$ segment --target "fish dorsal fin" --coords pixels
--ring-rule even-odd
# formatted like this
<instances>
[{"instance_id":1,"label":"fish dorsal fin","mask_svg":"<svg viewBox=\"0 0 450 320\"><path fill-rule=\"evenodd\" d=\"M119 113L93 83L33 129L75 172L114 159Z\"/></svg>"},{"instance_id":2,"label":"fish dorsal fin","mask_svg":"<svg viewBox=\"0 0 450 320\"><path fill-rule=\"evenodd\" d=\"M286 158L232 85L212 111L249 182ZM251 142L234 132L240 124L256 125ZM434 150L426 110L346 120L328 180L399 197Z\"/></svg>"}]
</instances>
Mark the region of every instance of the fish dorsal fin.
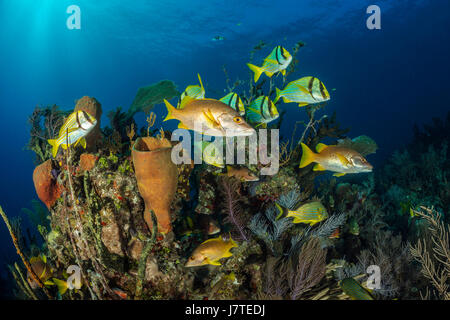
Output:
<instances>
[{"instance_id":1,"label":"fish dorsal fin","mask_svg":"<svg viewBox=\"0 0 450 320\"><path fill-rule=\"evenodd\" d=\"M41 257L43 262L46 263L47 263L47 259L46 255L43 254Z\"/></svg>"},{"instance_id":2,"label":"fish dorsal fin","mask_svg":"<svg viewBox=\"0 0 450 320\"><path fill-rule=\"evenodd\" d=\"M349 162L346 157L339 153L336 153L336 155L341 163L342 163L342 165L346 166L350 163Z\"/></svg>"},{"instance_id":3,"label":"fish dorsal fin","mask_svg":"<svg viewBox=\"0 0 450 320\"><path fill-rule=\"evenodd\" d=\"M203 244L211 242L215 242L220 241L223 239L220 237L218 238L212 238L207 240L203 242Z\"/></svg>"},{"instance_id":4,"label":"fish dorsal fin","mask_svg":"<svg viewBox=\"0 0 450 320\"><path fill-rule=\"evenodd\" d=\"M179 106L178 109L182 109L189 103L197 99L191 97L187 95L185 95L181 101Z\"/></svg>"},{"instance_id":5,"label":"fish dorsal fin","mask_svg":"<svg viewBox=\"0 0 450 320\"><path fill-rule=\"evenodd\" d=\"M320 144L317 144L316 148L316 152L319 153L324 150L324 149L328 147L328 146L322 143L318 143Z\"/></svg>"},{"instance_id":6,"label":"fish dorsal fin","mask_svg":"<svg viewBox=\"0 0 450 320\"><path fill-rule=\"evenodd\" d=\"M38 262L42 260L40 257L33 257L31 258L30 259L30 263L32 264Z\"/></svg>"},{"instance_id":7,"label":"fish dorsal fin","mask_svg":"<svg viewBox=\"0 0 450 320\"><path fill-rule=\"evenodd\" d=\"M198 75L197 73L198 77L198 78L200 85L202 91L205 92L204 86L203 85L202 80L199 73Z\"/></svg>"}]
</instances>

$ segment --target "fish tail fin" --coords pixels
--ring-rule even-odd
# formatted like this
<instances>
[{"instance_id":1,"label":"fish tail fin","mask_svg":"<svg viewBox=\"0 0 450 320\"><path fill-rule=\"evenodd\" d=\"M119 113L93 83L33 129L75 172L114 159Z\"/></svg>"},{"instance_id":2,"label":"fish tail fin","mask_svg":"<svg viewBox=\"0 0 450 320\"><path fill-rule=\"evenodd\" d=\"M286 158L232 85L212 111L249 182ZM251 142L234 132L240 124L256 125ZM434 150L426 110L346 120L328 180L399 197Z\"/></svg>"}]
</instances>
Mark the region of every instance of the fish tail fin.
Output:
<instances>
[{"instance_id":1,"label":"fish tail fin","mask_svg":"<svg viewBox=\"0 0 450 320\"><path fill-rule=\"evenodd\" d=\"M278 99L279 100L281 92L281 90L277 88L275 88L276 90L276 97L273 102L274 104L277 103Z\"/></svg>"},{"instance_id":2,"label":"fish tail fin","mask_svg":"<svg viewBox=\"0 0 450 320\"><path fill-rule=\"evenodd\" d=\"M264 70L262 68L249 63L247 64L250 69L250 70L254 72L254 82L256 83L263 72Z\"/></svg>"},{"instance_id":3,"label":"fish tail fin","mask_svg":"<svg viewBox=\"0 0 450 320\"><path fill-rule=\"evenodd\" d=\"M203 85L202 80L199 73L198 75L197 73L198 77L198 78L202 91L205 92L204 86Z\"/></svg>"},{"instance_id":4,"label":"fish tail fin","mask_svg":"<svg viewBox=\"0 0 450 320\"><path fill-rule=\"evenodd\" d=\"M288 214L288 209L283 207L277 203L275 203L275 205L279 213L275 219L276 220L278 220L287 216Z\"/></svg>"},{"instance_id":5,"label":"fish tail fin","mask_svg":"<svg viewBox=\"0 0 450 320\"><path fill-rule=\"evenodd\" d=\"M49 139L48 142L53 148L52 151L53 158L55 158L57 154L59 147L58 143L57 145L57 140L55 139Z\"/></svg>"},{"instance_id":6,"label":"fish tail fin","mask_svg":"<svg viewBox=\"0 0 450 320\"><path fill-rule=\"evenodd\" d=\"M67 282L65 281L54 278L53 279L53 283L57 286L59 294L62 295L67 291L68 287Z\"/></svg>"},{"instance_id":7,"label":"fish tail fin","mask_svg":"<svg viewBox=\"0 0 450 320\"><path fill-rule=\"evenodd\" d=\"M300 163L299 168L303 168L310 164L310 163L315 162L316 155L308 146L303 143L301 143L303 154L302 152L302 157Z\"/></svg>"},{"instance_id":8,"label":"fish tail fin","mask_svg":"<svg viewBox=\"0 0 450 320\"><path fill-rule=\"evenodd\" d=\"M164 102L166 106L168 113L168 114L164 120L163 121L171 120L172 119L176 119L173 116L173 112L177 109L172 105L165 99L164 98Z\"/></svg>"}]
</instances>

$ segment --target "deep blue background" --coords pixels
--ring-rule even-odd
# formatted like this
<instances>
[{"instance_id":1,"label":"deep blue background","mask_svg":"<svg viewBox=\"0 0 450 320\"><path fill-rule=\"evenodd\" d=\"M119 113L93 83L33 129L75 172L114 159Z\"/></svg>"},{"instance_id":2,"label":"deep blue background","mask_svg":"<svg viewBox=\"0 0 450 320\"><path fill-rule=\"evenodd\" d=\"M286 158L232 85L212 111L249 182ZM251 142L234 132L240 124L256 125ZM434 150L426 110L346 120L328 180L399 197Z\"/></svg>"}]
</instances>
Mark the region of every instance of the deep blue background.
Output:
<instances>
[{"instance_id":1,"label":"deep blue background","mask_svg":"<svg viewBox=\"0 0 450 320\"><path fill-rule=\"evenodd\" d=\"M10 216L19 214L22 207L30 207L31 199L36 198L32 180L33 154L22 150L29 138L29 128L26 121L36 105L56 104L66 109L73 109L75 100L85 95L96 97L102 103L104 111L103 124L107 123L106 112L118 106L129 107L139 87L164 79L172 79L182 91L187 84L197 84L196 74L201 73L208 97L221 98L225 82L222 65L226 65L231 78L249 78L247 65L251 48L260 40L270 43L255 60L265 57L275 45L281 44L289 49L299 40L306 42L298 57L300 61L298 71L291 79L312 75L320 78L331 92L332 99L327 108L330 113L336 109L340 123L351 128L350 137L367 134L376 140L380 148L376 155L370 156L369 161L378 166L396 148L403 146L411 136L413 124L427 122L433 117L445 115L448 109L450 64L449 59L450 2L446 0L420 1L382 1L342 0L312 1L291 0L278 2L263 0L192 1L44 0L0 0L0 135L1 141L0 174L0 204ZM380 5L382 13L382 30L366 29L366 7L371 4ZM79 5L82 13L82 30L66 29L66 8L73 3ZM0 260L16 259L6 228L0 223ZM288 136L294 122L305 118L305 112L293 103L280 107L289 111L289 117L282 129ZM159 126L166 109L161 105L156 108ZM226 38L220 42L210 41L217 34ZM138 122L144 125L144 115L138 115Z\"/></svg>"}]
</instances>

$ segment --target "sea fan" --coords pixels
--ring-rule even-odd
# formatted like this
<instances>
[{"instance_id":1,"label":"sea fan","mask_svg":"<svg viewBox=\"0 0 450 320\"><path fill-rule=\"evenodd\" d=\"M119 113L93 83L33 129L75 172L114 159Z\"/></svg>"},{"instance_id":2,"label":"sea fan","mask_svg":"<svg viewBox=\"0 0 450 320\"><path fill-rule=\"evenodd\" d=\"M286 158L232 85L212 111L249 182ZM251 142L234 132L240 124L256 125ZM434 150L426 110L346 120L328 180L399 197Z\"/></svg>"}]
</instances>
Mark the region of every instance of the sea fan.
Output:
<instances>
[{"instance_id":1,"label":"sea fan","mask_svg":"<svg viewBox=\"0 0 450 320\"><path fill-rule=\"evenodd\" d=\"M225 220L233 225L234 229L233 235L236 240L241 240L248 241L249 239L245 229L245 223L241 208L239 205L239 198L237 194L237 190L239 189L240 182L236 179L224 177L221 181L222 192L224 196L224 200L227 216Z\"/></svg>"}]
</instances>

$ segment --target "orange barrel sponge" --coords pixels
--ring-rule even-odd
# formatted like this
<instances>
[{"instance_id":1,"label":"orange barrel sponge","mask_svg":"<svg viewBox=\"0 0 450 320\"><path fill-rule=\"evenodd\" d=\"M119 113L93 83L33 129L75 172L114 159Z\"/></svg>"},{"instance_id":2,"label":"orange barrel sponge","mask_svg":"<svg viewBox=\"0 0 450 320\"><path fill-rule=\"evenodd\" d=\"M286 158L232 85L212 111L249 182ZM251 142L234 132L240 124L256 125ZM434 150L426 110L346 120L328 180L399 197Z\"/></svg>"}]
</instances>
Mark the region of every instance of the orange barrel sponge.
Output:
<instances>
[{"instance_id":1,"label":"orange barrel sponge","mask_svg":"<svg viewBox=\"0 0 450 320\"><path fill-rule=\"evenodd\" d=\"M132 158L139 191L145 202L145 209L144 218L151 231L152 225L150 210L154 211L157 218L159 232L166 234L172 230L170 212L171 203L177 190L178 174L177 166L172 162L171 157L172 145L170 141L164 138L146 137L137 139L132 149Z\"/></svg>"},{"instance_id":2,"label":"orange barrel sponge","mask_svg":"<svg viewBox=\"0 0 450 320\"><path fill-rule=\"evenodd\" d=\"M55 175L52 173L56 170L57 164L53 163L55 161L50 159L36 167L33 173L33 180L36 192L39 198L47 207L49 209L54 205L56 201L61 195L62 190L61 186L57 183Z\"/></svg>"}]
</instances>

